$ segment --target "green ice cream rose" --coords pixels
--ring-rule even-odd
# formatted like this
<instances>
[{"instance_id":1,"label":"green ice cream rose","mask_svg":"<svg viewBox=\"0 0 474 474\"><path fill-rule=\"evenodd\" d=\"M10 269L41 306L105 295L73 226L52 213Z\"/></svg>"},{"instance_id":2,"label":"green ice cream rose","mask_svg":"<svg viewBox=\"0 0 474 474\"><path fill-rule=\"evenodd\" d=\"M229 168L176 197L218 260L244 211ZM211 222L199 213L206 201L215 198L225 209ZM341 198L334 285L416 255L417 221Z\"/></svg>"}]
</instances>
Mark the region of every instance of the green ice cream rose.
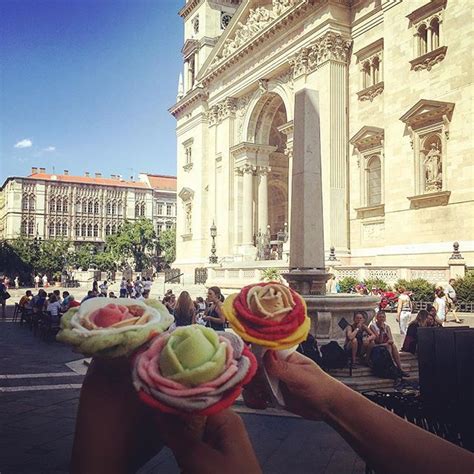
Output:
<instances>
[{"instance_id":1,"label":"green ice cream rose","mask_svg":"<svg viewBox=\"0 0 474 474\"><path fill-rule=\"evenodd\" d=\"M171 334L160 356L159 363L161 374L167 378L191 387L206 383L215 379L224 371L226 360L226 344L219 341L218 335L214 330L197 325L176 328Z\"/></svg>"}]
</instances>

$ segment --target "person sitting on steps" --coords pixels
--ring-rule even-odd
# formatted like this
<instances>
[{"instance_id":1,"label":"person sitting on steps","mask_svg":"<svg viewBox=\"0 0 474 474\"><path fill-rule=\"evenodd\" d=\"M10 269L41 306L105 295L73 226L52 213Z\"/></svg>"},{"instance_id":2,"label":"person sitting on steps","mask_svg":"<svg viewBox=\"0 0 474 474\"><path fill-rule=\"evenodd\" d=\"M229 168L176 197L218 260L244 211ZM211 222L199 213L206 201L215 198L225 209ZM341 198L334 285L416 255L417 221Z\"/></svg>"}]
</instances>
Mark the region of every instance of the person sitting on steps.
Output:
<instances>
[{"instance_id":1,"label":"person sitting on steps","mask_svg":"<svg viewBox=\"0 0 474 474\"><path fill-rule=\"evenodd\" d=\"M387 350L390 354L395 364L400 371L400 373L404 378L409 376L408 372L403 371L400 358L399 352L394 342L390 327L386 323L386 315L384 311L378 311L375 318L375 321L370 324L369 328L375 336L374 343L377 346L385 346Z\"/></svg>"},{"instance_id":2,"label":"person sitting on steps","mask_svg":"<svg viewBox=\"0 0 474 474\"><path fill-rule=\"evenodd\" d=\"M364 357L369 361L370 352L374 345L375 336L366 325L366 314L362 311L354 312L353 324L346 327L345 332L346 339L344 349L351 355L352 365L355 367L356 357Z\"/></svg>"}]
</instances>

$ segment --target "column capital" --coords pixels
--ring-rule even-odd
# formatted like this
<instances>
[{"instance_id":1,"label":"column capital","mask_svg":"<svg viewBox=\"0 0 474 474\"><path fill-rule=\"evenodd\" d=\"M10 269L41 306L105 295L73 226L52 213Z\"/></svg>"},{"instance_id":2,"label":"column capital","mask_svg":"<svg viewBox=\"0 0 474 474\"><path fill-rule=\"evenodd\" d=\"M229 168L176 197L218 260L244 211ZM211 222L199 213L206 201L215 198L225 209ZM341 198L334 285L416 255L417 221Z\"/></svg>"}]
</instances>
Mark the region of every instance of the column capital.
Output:
<instances>
[{"instance_id":1,"label":"column capital","mask_svg":"<svg viewBox=\"0 0 474 474\"><path fill-rule=\"evenodd\" d=\"M257 175L262 176L267 176L271 171L271 167L269 166L258 166L257 165L256 170Z\"/></svg>"}]
</instances>

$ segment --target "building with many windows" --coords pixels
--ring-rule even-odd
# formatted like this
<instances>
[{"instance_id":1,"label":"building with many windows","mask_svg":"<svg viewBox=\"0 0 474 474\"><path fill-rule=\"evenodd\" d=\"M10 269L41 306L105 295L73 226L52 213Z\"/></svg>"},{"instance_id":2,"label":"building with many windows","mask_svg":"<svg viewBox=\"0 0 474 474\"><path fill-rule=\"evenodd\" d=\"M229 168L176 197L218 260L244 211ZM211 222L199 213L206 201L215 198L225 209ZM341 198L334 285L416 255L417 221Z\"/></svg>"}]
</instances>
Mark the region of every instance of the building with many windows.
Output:
<instances>
[{"instance_id":1,"label":"building with many windows","mask_svg":"<svg viewBox=\"0 0 474 474\"><path fill-rule=\"evenodd\" d=\"M128 181L114 175L109 178L103 177L99 172L92 176L88 173L83 176L73 176L66 170L61 174L48 174L44 168L32 168L32 174L26 177L8 177L0 190L0 238L11 239L21 235L45 239L54 238L65 238L77 243L84 242L102 244L108 235L115 234L124 221L145 218L152 220L158 233L163 228L174 228L176 216L176 177L141 173L138 181Z\"/></svg>"},{"instance_id":2,"label":"building with many windows","mask_svg":"<svg viewBox=\"0 0 474 474\"><path fill-rule=\"evenodd\" d=\"M453 0L187 0L180 13L184 23L184 80L179 81L177 103L169 110L177 120L178 179L177 265L183 270L208 264L212 240L209 229L215 222L217 254L229 275L253 275L250 262L260 259L259 237L267 234L272 241L291 227L291 199L295 92L307 87L319 92L325 248L334 247L339 260L343 265L383 269L408 265L419 268L445 268L457 240L466 259L474 259L474 236L473 103L473 64L471 60L474 38L470 4ZM384 276L383 272L371 271L366 276ZM282 268L287 264L284 252L280 255Z\"/></svg>"}]
</instances>

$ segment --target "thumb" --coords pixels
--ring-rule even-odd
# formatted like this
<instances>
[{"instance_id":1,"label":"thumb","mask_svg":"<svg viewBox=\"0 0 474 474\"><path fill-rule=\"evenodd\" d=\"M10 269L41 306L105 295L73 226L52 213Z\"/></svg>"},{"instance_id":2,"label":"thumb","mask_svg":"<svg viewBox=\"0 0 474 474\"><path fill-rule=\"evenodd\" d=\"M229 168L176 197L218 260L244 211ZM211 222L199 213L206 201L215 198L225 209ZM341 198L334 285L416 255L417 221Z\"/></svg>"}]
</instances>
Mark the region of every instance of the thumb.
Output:
<instances>
[{"instance_id":1,"label":"thumb","mask_svg":"<svg viewBox=\"0 0 474 474\"><path fill-rule=\"evenodd\" d=\"M264 355L264 364L268 374L277 378L284 382L292 381L293 376L293 371L290 370L290 364L285 360L279 359L274 351L268 350Z\"/></svg>"}]
</instances>

